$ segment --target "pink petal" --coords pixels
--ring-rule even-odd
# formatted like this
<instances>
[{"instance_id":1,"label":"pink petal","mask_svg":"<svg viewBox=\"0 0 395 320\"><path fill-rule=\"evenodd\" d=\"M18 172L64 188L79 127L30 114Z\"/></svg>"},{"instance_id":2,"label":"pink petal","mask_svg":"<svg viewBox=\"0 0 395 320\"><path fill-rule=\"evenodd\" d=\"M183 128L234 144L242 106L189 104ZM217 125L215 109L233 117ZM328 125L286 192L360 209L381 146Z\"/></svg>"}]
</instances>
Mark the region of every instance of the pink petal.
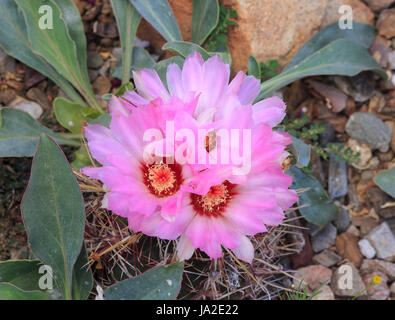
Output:
<instances>
[{"instance_id":1,"label":"pink petal","mask_svg":"<svg viewBox=\"0 0 395 320\"><path fill-rule=\"evenodd\" d=\"M204 63L203 67L203 71L201 87L201 94L198 107L195 114L199 115L204 109L214 107L212 106L218 107L221 98L225 95L229 80L230 71L229 66L222 61L218 55L210 58Z\"/></svg>"},{"instance_id":2,"label":"pink petal","mask_svg":"<svg viewBox=\"0 0 395 320\"><path fill-rule=\"evenodd\" d=\"M167 85L169 89L169 91L172 96L176 96L182 99L185 97L186 93L183 86L182 79L182 73L180 68L177 64L173 63L168 66L168 67L166 75L167 83Z\"/></svg>"},{"instance_id":3,"label":"pink petal","mask_svg":"<svg viewBox=\"0 0 395 320\"><path fill-rule=\"evenodd\" d=\"M117 154L128 153L124 147L114 138L110 129L98 124L94 124L92 125L88 125L85 129L85 135L88 141L88 145L91 153L94 158L99 162L104 165L111 164L108 160L108 156L115 153Z\"/></svg>"},{"instance_id":4,"label":"pink petal","mask_svg":"<svg viewBox=\"0 0 395 320\"><path fill-rule=\"evenodd\" d=\"M202 84L202 72L203 60L201 56L198 52L193 52L186 58L183 66L182 73L182 80L184 89L187 93L192 92L200 92Z\"/></svg>"},{"instance_id":5,"label":"pink petal","mask_svg":"<svg viewBox=\"0 0 395 320\"><path fill-rule=\"evenodd\" d=\"M260 90L260 81L254 77L252 76L246 76L241 84L238 94L240 101L243 105L252 104L258 95Z\"/></svg>"},{"instance_id":6,"label":"pink petal","mask_svg":"<svg viewBox=\"0 0 395 320\"><path fill-rule=\"evenodd\" d=\"M177 249L177 253L178 257L181 261L190 259L191 258L193 254L195 249L192 243L188 238L183 235L182 235L178 241Z\"/></svg>"},{"instance_id":7,"label":"pink petal","mask_svg":"<svg viewBox=\"0 0 395 320\"><path fill-rule=\"evenodd\" d=\"M254 257L254 248L251 242L246 236L240 235L240 245L236 248L232 249L237 258L246 262L251 263Z\"/></svg>"},{"instance_id":8,"label":"pink petal","mask_svg":"<svg viewBox=\"0 0 395 320\"><path fill-rule=\"evenodd\" d=\"M170 97L160 78L156 71L152 69L141 69L143 70L133 72L133 79L137 90L140 95L145 99L150 101L159 98L166 100Z\"/></svg>"},{"instance_id":9,"label":"pink petal","mask_svg":"<svg viewBox=\"0 0 395 320\"><path fill-rule=\"evenodd\" d=\"M253 106L253 116L255 124L264 123L270 125L272 128L281 122L285 116L285 112L286 106L284 102L280 98L276 97L272 97L267 99L260 101Z\"/></svg>"}]
</instances>

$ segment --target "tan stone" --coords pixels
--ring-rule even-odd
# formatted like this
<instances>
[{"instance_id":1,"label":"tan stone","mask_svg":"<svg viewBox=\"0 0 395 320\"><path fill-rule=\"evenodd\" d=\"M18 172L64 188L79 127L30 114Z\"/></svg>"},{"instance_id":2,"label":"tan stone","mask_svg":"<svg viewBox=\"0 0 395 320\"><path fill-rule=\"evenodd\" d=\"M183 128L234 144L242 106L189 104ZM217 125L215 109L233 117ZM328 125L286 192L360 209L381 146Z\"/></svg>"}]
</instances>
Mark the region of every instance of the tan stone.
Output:
<instances>
[{"instance_id":1,"label":"tan stone","mask_svg":"<svg viewBox=\"0 0 395 320\"><path fill-rule=\"evenodd\" d=\"M370 8L375 11L379 11L383 9L387 8L395 1L393 0L365 0Z\"/></svg>"},{"instance_id":2,"label":"tan stone","mask_svg":"<svg viewBox=\"0 0 395 320\"><path fill-rule=\"evenodd\" d=\"M353 263L357 268L359 267L363 259L363 257L360 251L358 244L358 238L351 234L346 232L345 232L341 234L336 238L336 250L339 255Z\"/></svg>"},{"instance_id":3,"label":"tan stone","mask_svg":"<svg viewBox=\"0 0 395 320\"><path fill-rule=\"evenodd\" d=\"M334 294L332 291L330 286L329 285L325 285L320 289L318 294L313 297L312 300L334 300Z\"/></svg>"},{"instance_id":4,"label":"tan stone","mask_svg":"<svg viewBox=\"0 0 395 320\"><path fill-rule=\"evenodd\" d=\"M389 9L383 10L380 14L377 22L377 26L379 34L384 36L389 39L395 37L395 8L391 9Z\"/></svg>"},{"instance_id":5,"label":"tan stone","mask_svg":"<svg viewBox=\"0 0 395 320\"><path fill-rule=\"evenodd\" d=\"M332 276L332 271L328 268L321 265L312 265L298 269L294 275L293 283L295 288L301 287L304 288L308 286L311 292L315 290L320 287L323 283L328 284Z\"/></svg>"},{"instance_id":6,"label":"tan stone","mask_svg":"<svg viewBox=\"0 0 395 320\"><path fill-rule=\"evenodd\" d=\"M237 22L239 26L231 27L228 34L228 45L231 52L234 70L246 70L248 58L251 54L256 57L258 61L266 61L272 59L278 60L281 66L285 66L292 58L299 48L322 28L339 20L340 15L337 11L341 5L350 5L353 10L353 17L355 22L373 23L374 13L360 0L276 0L222 0L221 3L225 6L231 6L238 14ZM192 0L168 0L178 22L184 40L189 40L191 31ZM149 41L156 47L160 49L165 42L163 38L153 31L152 27L143 22L140 26L137 34L141 38Z\"/></svg>"}]
</instances>

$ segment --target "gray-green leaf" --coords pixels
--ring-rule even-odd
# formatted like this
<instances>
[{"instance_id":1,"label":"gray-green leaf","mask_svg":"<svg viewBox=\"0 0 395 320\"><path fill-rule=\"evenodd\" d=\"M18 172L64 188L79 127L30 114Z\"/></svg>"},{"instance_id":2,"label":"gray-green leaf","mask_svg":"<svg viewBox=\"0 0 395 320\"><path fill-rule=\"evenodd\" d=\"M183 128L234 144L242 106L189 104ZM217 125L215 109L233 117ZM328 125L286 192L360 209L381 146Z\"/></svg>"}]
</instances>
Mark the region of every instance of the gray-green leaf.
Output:
<instances>
[{"instance_id":1,"label":"gray-green leaf","mask_svg":"<svg viewBox=\"0 0 395 320\"><path fill-rule=\"evenodd\" d=\"M374 177L374 182L384 191L390 195L395 198L395 167L391 168L378 174Z\"/></svg>"},{"instance_id":2,"label":"gray-green leaf","mask_svg":"<svg viewBox=\"0 0 395 320\"><path fill-rule=\"evenodd\" d=\"M299 168L305 167L309 164L310 160L310 156L311 146L303 142L302 140L298 139L291 135L292 143L290 147L292 152L295 157L297 162L296 165Z\"/></svg>"},{"instance_id":3,"label":"gray-green leaf","mask_svg":"<svg viewBox=\"0 0 395 320\"><path fill-rule=\"evenodd\" d=\"M34 53L31 44L28 39L25 21L22 13L18 8L14 0L2 0L0 3L0 12L2 13L0 16L0 46L10 55L38 71L49 78L62 88L62 89L73 101L82 103L83 101L79 94L74 89L66 79L66 78L61 75L42 57Z\"/></svg>"},{"instance_id":4,"label":"gray-green leaf","mask_svg":"<svg viewBox=\"0 0 395 320\"><path fill-rule=\"evenodd\" d=\"M129 0L111 0L111 4L115 15L118 27L122 48L122 75L121 77L123 85L124 84L130 81L130 72L132 60L132 51L133 43L137 29L141 19L140 15L137 11L132 5Z\"/></svg>"},{"instance_id":5,"label":"gray-green leaf","mask_svg":"<svg viewBox=\"0 0 395 320\"><path fill-rule=\"evenodd\" d=\"M218 0L193 0L192 28L191 32L192 34L192 41L198 44L198 45L202 45L209 35L214 30L218 23L219 17L219 7Z\"/></svg>"},{"instance_id":6,"label":"gray-green leaf","mask_svg":"<svg viewBox=\"0 0 395 320\"><path fill-rule=\"evenodd\" d=\"M297 80L308 76L321 75L331 75L336 74L340 75L353 76L363 71L372 70L378 73L385 79L387 74L382 70L363 45L353 41L345 39L340 39L334 41L307 57L298 64L267 81L263 82L261 86L261 91L257 100L264 98L274 91L283 87Z\"/></svg>"},{"instance_id":7,"label":"gray-green leaf","mask_svg":"<svg viewBox=\"0 0 395 320\"><path fill-rule=\"evenodd\" d=\"M24 291L17 287L12 284L6 283L0 283L0 300L48 300L49 298L45 293L38 291Z\"/></svg>"},{"instance_id":8,"label":"gray-green leaf","mask_svg":"<svg viewBox=\"0 0 395 320\"><path fill-rule=\"evenodd\" d=\"M2 108L0 111L0 117L2 120L2 124L0 127L0 157L28 157L33 156L36 150L40 134L44 132L56 140L59 144L75 146L79 146L81 144L77 141L65 138L59 134L53 132L49 129L43 126L29 115L26 112L15 109L7 108Z\"/></svg>"},{"instance_id":9,"label":"gray-green leaf","mask_svg":"<svg viewBox=\"0 0 395 320\"><path fill-rule=\"evenodd\" d=\"M292 189L302 189L306 190L298 194L299 197L297 203L301 207L299 210L305 219L310 222L317 225L325 225L334 219L338 212L338 208L329 198L327 194L317 179L312 176L301 171L300 169L294 167L287 170L287 174L292 175L293 180Z\"/></svg>"},{"instance_id":10,"label":"gray-green leaf","mask_svg":"<svg viewBox=\"0 0 395 320\"><path fill-rule=\"evenodd\" d=\"M130 0L133 5L141 15L146 20L168 41L182 40L182 37L178 25L171 8L169 5L167 0L152 0L148 1L144 0Z\"/></svg>"},{"instance_id":11,"label":"gray-green leaf","mask_svg":"<svg viewBox=\"0 0 395 320\"><path fill-rule=\"evenodd\" d=\"M35 255L45 264L52 268L55 282L62 292L64 299L72 299L72 287L73 269L82 247L84 228L84 204L78 184L69 164L60 148L49 136L41 134L36 154L33 161L30 179L23 199L21 208L30 246Z\"/></svg>"},{"instance_id":12,"label":"gray-green leaf","mask_svg":"<svg viewBox=\"0 0 395 320\"><path fill-rule=\"evenodd\" d=\"M156 267L146 272L141 275L115 284L106 289L104 293L105 299L112 300L170 300L176 298L180 289L183 270L183 263L180 262L165 266Z\"/></svg>"}]
</instances>

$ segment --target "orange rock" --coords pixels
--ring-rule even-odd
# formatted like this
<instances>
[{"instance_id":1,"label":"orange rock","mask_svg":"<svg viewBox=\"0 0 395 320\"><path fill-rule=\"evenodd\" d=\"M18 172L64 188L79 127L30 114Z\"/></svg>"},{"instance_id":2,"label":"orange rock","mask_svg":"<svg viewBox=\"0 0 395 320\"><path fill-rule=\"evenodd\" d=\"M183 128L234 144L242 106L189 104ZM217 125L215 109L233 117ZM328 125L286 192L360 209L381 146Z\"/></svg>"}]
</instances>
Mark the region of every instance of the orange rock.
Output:
<instances>
[{"instance_id":1,"label":"orange rock","mask_svg":"<svg viewBox=\"0 0 395 320\"><path fill-rule=\"evenodd\" d=\"M297 0L221 0L222 5L231 7L238 12L237 26L231 27L228 34L228 45L231 52L234 70L246 70L248 58L251 54L256 57L259 62L274 59L278 60L281 66L285 66L303 44L311 38L320 29L339 20L340 16L338 10L341 5L349 5L353 10L353 17L355 22L373 23L374 13L360 0ZM180 27L183 39L189 41L191 34L192 0L168 0ZM154 47L161 48L166 41L144 21L140 25L137 34L140 38L150 41Z\"/></svg>"},{"instance_id":2,"label":"orange rock","mask_svg":"<svg viewBox=\"0 0 395 320\"><path fill-rule=\"evenodd\" d=\"M379 16L377 23L377 27L380 35L382 35L389 39L395 37L395 8L391 9L387 9L382 11Z\"/></svg>"},{"instance_id":3,"label":"orange rock","mask_svg":"<svg viewBox=\"0 0 395 320\"><path fill-rule=\"evenodd\" d=\"M362 262L363 257L360 251L358 244L358 238L351 234L346 232L345 232L341 234L336 238L336 249L338 254L344 258L347 259L354 264L355 268L356 266L358 269Z\"/></svg>"}]
</instances>

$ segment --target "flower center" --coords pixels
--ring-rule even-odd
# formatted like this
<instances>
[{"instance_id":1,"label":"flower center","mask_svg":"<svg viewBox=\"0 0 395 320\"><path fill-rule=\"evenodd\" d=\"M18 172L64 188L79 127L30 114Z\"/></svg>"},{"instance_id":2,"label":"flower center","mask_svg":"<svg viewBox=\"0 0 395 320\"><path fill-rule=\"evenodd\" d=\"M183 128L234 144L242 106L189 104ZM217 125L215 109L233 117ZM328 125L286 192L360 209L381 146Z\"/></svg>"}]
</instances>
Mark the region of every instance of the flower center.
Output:
<instances>
[{"instance_id":1,"label":"flower center","mask_svg":"<svg viewBox=\"0 0 395 320\"><path fill-rule=\"evenodd\" d=\"M221 215L225 211L226 207L234 194L236 185L226 181L222 185L212 186L207 194L203 196L194 194L191 194L191 198L192 204L195 210L198 214L203 215L217 217Z\"/></svg>"},{"instance_id":2,"label":"flower center","mask_svg":"<svg viewBox=\"0 0 395 320\"><path fill-rule=\"evenodd\" d=\"M158 197L168 197L173 195L178 192L182 183L181 171L181 167L177 164L156 163L149 165L144 165L142 169L143 170L144 182L150 192L154 195Z\"/></svg>"}]
</instances>

